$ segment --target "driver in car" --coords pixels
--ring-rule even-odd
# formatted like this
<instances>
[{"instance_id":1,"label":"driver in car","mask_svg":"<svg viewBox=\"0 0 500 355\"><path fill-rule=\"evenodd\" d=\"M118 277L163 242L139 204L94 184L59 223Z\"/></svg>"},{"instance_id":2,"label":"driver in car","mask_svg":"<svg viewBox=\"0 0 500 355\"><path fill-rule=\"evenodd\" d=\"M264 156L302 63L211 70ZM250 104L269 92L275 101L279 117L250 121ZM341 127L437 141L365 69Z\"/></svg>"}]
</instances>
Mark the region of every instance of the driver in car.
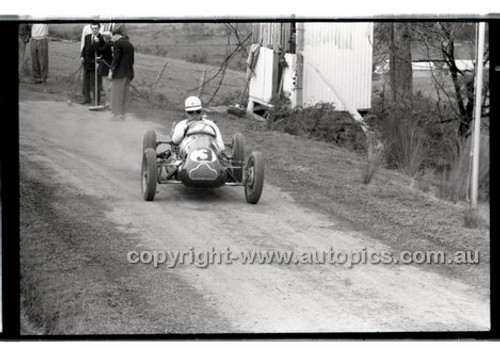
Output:
<instances>
[{"instance_id":1,"label":"driver in car","mask_svg":"<svg viewBox=\"0 0 500 355\"><path fill-rule=\"evenodd\" d=\"M180 145L185 137L187 132L195 126L195 125L202 124L209 126L214 130L216 137L217 145L221 153L225 148L219 128L215 123L207 118L206 114L202 113L202 104L200 99L195 96L190 96L185 101L185 109L187 116L187 118L177 123L173 129L172 138L172 142L177 145Z\"/></svg>"}]
</instances>

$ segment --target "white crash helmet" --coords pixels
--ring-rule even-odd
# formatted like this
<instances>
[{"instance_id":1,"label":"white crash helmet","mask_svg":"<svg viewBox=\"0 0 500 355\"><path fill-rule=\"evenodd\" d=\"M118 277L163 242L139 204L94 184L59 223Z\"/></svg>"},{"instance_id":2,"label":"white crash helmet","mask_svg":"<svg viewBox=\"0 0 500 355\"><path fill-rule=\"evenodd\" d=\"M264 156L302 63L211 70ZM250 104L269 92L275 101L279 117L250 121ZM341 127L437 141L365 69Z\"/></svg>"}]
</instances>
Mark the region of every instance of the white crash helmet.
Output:
<instances>
[{"instance_id":1,"label":"white crash helmet","mask_svg":"<svg viewBox=\"0 0 500 355\"><path fill-rule=\"evenodd\" d=\"M202 104L200 99L196 96L189 96L185 101L185 111L187 112L198 111L202 109Z\"/></svg>"}]
</instances>

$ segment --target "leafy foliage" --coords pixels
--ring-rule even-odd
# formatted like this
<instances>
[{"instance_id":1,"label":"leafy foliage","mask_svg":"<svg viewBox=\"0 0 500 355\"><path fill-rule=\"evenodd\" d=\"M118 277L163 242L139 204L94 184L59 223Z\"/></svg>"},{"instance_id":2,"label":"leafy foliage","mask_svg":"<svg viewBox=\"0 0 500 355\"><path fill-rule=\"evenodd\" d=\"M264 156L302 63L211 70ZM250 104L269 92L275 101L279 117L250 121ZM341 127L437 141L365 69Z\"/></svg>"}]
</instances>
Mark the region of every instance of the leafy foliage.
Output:
<instances>
[{"instance_id":1,"label":"leafy foliage","mask_svg":"<svg viewBox=\"0 0 500 355\"><path fill-rule=\"evenodd\" d=\"M332 143L338 146L342 146L354 151L366 151L366 137L359 124L350 117L348 113L344 112L336 111L334 105L327 103L321 103L308 107L291 109L289 99L285 97L272 102L272 106L268 112L268 129L282 131L290 134Z\"/></svg>"}]
</instances>

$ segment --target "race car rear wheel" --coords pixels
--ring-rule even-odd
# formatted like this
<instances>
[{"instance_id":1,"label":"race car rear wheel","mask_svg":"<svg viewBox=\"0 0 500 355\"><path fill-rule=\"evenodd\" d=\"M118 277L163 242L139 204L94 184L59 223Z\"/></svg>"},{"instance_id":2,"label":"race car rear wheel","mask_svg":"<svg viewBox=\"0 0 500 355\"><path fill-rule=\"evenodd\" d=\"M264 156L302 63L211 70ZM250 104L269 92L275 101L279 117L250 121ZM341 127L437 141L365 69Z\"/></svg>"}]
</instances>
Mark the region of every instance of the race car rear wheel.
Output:
<instances>
[{"instance_id":1,"label":"race car rear wheel","mask_svg":"<svg viewBox=\"0 0 500 355\"><path fill-rule=\"evenodd\" d=\"M151 148L146 148L143 155L141 174L141 189L143 196L144 200L148 201L152 201L154 198L156 193L157 179L157 165L156 152Z\"/></svg>"},{"instance_id":2,"label":"race car rear wheel","mask_svg":"<svg viewBox=\"0 0 500 355\"><path fill-rule=\"evenodd\" d=\"M245 187L245 195L247 203L256 204L259 200L262 194L264 179L264 161L262 153L258 152L252 152L248 159L246 166L246 170L247 176Z\"/></svg>"},{"instance_id":3,"label":"race car rear wheel","mask_svg":"<svg viewBox=\"0 0 500 355\"><path fill-rule=\"evenodd\" d=\"M144 134L143 141L143 152L148 148L152 148L155 152L156 150L156 132L153 130L149 130Z\"/></svg>"},{"instance_id":4,"label":"race car rear wheel","mask_svg":"<svg viewBox=\"0 0 500 355\"><path fill-rule=\"evenodd\" d=\"M233 169L233 174L238 182L241 182L243 177L243 172L245 148L245 139L242 133L238 132L233 135L232 142L232 155L233 165L237 166L241 166L241 168L237 168Z\"/></svg>"}]
</instances>

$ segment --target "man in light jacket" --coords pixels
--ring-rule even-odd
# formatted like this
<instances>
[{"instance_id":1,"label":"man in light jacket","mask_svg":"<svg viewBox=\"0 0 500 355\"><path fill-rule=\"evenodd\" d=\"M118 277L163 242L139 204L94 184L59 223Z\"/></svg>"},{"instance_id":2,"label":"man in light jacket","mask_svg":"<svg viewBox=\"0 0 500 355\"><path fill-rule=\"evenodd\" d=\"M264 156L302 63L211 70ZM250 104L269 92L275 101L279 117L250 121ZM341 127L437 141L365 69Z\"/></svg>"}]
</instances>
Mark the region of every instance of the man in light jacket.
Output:
<instances>
[{"instance_id":1,"label":"man in light jacket","mask_svg":"<svg viewBox=\"0 0 500 355\"><path fill-rule=\"evenodd\" d=\"M48 75L48 68L49 64L48 51L49 29L47 24L33 23L31 29L31 39L30 50L32 66L32 74L36 84L42 84L46 82Z\"/></svg>"}]
</instances>

